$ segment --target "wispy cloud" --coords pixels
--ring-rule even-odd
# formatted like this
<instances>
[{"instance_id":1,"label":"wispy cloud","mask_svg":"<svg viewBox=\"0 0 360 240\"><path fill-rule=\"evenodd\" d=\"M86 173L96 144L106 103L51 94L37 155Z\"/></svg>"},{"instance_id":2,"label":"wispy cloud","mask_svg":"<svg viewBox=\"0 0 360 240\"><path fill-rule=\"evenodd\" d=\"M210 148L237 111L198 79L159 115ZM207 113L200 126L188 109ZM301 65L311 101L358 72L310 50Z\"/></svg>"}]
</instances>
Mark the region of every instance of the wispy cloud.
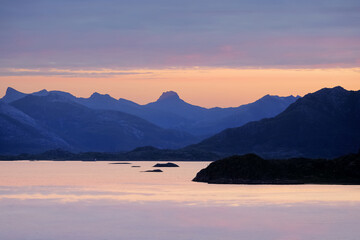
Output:
<instances>
[{"instance_id":1,"label":"wispy cloud","mask_svg":"<svg viewBox=\"0 0 360 240\"><path fill-rule=\"evenodd\" d=\"M21 1L5 1L0 8L0 66L10 68L42 68L81 69L166 68L171 66L184 67L200 66L217 67L284 67L295 68L303 66L335 66L358 67L360 60L360 19L359 14L360 4L359 0L305 0L296 2L285 0L272 1L264 0L255 1L251 0L197 0L170 1L156 0L118 1L114 0L104 1L89 0L85 1L70 0L54 1L43 1L39 0ZM42 74L86 74L84 73L46 71ZM25 75L27 71L7 73ZM104 74L93 72L88 75ZM109 72L108 74L123 74ZM30 75L36 73L28 71Z\"/></svg>"},{"instance_id":2,"label":"wispy cloud","mask_svg":"<svg viewBox=\"0 0 360 240\"><path fill-rule=\"evenodd\" d=\"M43 69L35 69L13 68L0 68L0 76L55 76L60 75L58 76L81 77L102 77L122 75L135 75L139 74L143 75L152 74L148 71L134 71L126 70L104 69L92 69L86 70L80 69L76 70L70 69L59 69L55 68Z\"/></svg>"}]
</instances>

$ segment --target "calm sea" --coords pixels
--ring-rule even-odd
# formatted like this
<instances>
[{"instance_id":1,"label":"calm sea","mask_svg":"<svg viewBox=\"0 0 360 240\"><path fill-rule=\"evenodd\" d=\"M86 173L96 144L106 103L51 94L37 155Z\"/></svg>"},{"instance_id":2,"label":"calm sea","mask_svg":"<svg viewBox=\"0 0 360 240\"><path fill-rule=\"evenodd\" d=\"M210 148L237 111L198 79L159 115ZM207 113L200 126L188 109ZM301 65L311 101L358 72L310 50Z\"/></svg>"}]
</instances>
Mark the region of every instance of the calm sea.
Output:
<instances>
[{"instance_id":1,"label":"calm sea","mask_svg":"<svg viewBox=\"0 0 360 240\"><path fill-rule=\"evenodd\" d=\"M148 240L193 240L225 240L229 239L262 240L309 240L313 239L324 240L360 240L360 186L312 185L215 185L190 181L198 171L210 164L202 162L177 162L180 168L164 168L162 173L141 172L150 169L157 162L137 162L115 165L108 162L61 162L39 161L19 161L15 162L0 162L0 240L18 240L97 240L101 239Z\"/></svg>"}]
</instances>

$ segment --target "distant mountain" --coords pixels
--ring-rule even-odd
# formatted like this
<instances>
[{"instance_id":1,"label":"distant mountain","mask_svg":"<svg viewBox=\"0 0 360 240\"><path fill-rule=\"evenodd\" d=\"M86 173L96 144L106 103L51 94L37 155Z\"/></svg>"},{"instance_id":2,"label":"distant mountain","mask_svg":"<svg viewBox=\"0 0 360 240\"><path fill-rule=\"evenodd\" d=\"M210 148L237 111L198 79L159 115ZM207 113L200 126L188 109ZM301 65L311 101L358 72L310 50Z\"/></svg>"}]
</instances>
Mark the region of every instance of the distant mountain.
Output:
<instances>
[{"instance_id":1,"label":"distant mountain","mask_svg":"<svg viewBox=\"0 0 360 240\"><path fill-rule=\"evenodd\" d=\"M107 94L102 94L95 92L88 98L79 98L78 97L77 102L82 104L88 107L96 109L117 110L122 111L120 110L128 109L128 111L123 111L126 112L131 111L131 109L135 109L139 107L139 105L131 101L123 99L118 100L114 98Z\"/></svg>"},{"instance_id":2,"label":"distant mountain","mask_svg":"<svg viewBox=\"0 0 360 240\"><path fill-rule=\"evenodd\" d=\"M138 117L117 111L91 109L76 102L64 96L54 93L50 93L45 96L39 96L29 95L11 103L11 105L34 119L43 126L62 138L74 148L79 151L90 151L109 152L130 150L140 146L151 145L161 148L178 148L194 142L197 139L189 134L173 130L165 130Z\"/></svg>"},{"instance_id":3,"label":"distant mountain","mask_svg":"<svg viewBox=\"0 0 360 240\"><path fill-rule=\"evenodd\" d=\"M230 154L238 154L255 153L263 157L268 158L307 157L315 158L320 157L327 158L331 158L358 151L360 147L360 91L348 91L340 87L336 87L331 89L326 88L311 94L305 96L289 106L285 111L273 118L265 119L256 122L252 122L238 128L227 129L222 132L199 143L190 147L192 148Z\"/></svg>"},{"instance_id":4,"label":"distant mountain","mask_svg":"<svg viewBox=\"0 0 360 240\"><path fill-rule=\"evenodd\" d=\"M163 93L156 102L148 103L150 104L145 105L145 108L150 109L154 109L175 114L189 120L198 120L199 118L203 118L205 113L208 109L190 104L181 99L176 92L172 91L168 91Z\"/></svg>"},{"instance_id":5,"label":"distant mountain","mask_svg":"<svg viewBox=\"0 0 360 240\"><path fill-rule=\"evenodd\" d=\"M26 96L27 94L20 92L14 89L15 88L8 87L6 91L6 92L5 96L0 100L6 103L9 103L17 100L22 98Z\"/></svg>"},{"instance_id":6,"label":"distant mountain","mask_svg":"<svg viewBox=\"0 0 360 240\"><path fill-rule=\"evenodd\" d=\"M14 101L18 100L25 97L25 96L30 95L30 94L26 94L18 91L13 88L9 87L8 86L5 96L0 100L6 103L10 103ZM31 95L40 96L45 96L49 94L49 93L46 89L40 91L32 93L31 93ZM63 92L57 91L52 91L52 92L60 94L67 94L72 96L71 94Z\"/></svg>"},{"instance_id":7,"label":"distant mountain","mask_svg":"<svg viewBox=\"0 0 360 240\"><path fill-rule=\"evenodd\" d=\"M106 94L95 93L89 98L78 98L66 92L44 90L30 94L25 94L9 88L0 103L0 153L9 154L25 152L34 153L57 148L73 151L94 151L103 152L126 151L139 147L151 145L158 148L179 148L195 142L200 139L185 132L190 132L198 136L205 136L225 128L246 124L241 127L228 129L199 143L180 150L181 153L196 152L215 152L220 156L235 154L256 153L265 158L316 157L330 158L353 152L357 152L360 146L360 91L348 91L340 87L324 89L301 98L292 96L282 97L267 95L253 103L234 108L214 108L208 109L189 104L182 100L176 92L164 92L157 101L143 106L124 99L117 100ZM162 154L161 150L152 150L153 153ZM157 126L150 122L157 122Z\"/></svg>"},{"instance_id":8,"label":"distant mountain","mask_svg":"<svg viewBox=\"0 0 360 240\"><path fill-rule=\"evenodd\" d=\"M72 150L72 149L68 143L58 136L43 127L34 119L15 108L5 103L1 102L0 103L0 153L4 154L33 153L42 152L49 149L60 148Z\"/></svg>"},{"instance_id":9,"label":"distant mountain","mask_svg":"<svg viewBox=\"0 0 360 240\"><path fill-rule=\"evenodd\" d=\"M268 95L253 103L233 108L212 108L208 109L190 104L181 99L177 93L173 91L164 92L157 101L145 105L141 105L125 99L116 99L107 94L94 93L88 98L78 98L68 93L59 91L49 91L43 90L31 95L39 95L56 94L73 101L93 109L114 110L119 111L137 116L163 128L185 131L203 139L221 131L227 128L241 126L251 121L255 121L267 117L271 117L275 116L281 112L298 98L293 96L285 97L272 96ZM19 92L13 89L8 89L7 93L3 98L9 103L15 99L17 100L28 95ZM12 93L16 91L16 94Z\"/></svg>"},{"instance_id":10,"label":"distant mountain","mask_svg":"<svg viewBox=\"0 0 360 240\"><path fill-rule=\"evenodd\" d=\"M118 100L114 98L107 94L94 93L88 98L79 98L75 101L86 106L90 108L97 109L101 109L114 110L123 112L131 114L142 118L163 128L180 129L176 127L184 123L190 124L188 120L178 115L168 112L156 109L151 109L128 100L120 98Z\"/></svg>"},{"instance_id":11,"label":"distant mountain","mask_svg":"<svg viewBox=\"0 0 360 240\"><path fill-rule=\"evenodd\" d=\"M220 109L212 108L214 109L209 109L210 114L207 120L201 121L191 126L191 131L193 134L207 136L211 135L213 133L217 133L225 129L230 128L238 127L252 121L257 121L266 118L273 117L285 110L288 106L300 98L299 96L295 97L293 96L283 97L267 95L252 103L240 106L236 108ZM224 117L217 120L215 116L221 116L225 110L232 110L226 113Z\"/></svg>"}]
</instances>

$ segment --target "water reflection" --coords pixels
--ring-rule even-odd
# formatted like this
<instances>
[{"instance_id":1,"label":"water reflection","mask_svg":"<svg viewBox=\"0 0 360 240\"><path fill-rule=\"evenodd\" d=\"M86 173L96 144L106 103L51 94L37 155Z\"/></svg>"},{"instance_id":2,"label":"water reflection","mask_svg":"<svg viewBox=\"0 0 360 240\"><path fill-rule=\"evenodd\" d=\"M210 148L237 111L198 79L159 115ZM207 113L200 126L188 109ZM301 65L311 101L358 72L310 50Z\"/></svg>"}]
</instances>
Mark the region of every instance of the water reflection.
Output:
<instances>
[{"instance_id":1,"label":"water reflection","mask_svg":"<svg viewBox=\"0 0 360 240\"><path fill-rule=\"evenodd\" d=\"M1 163L0 178L0 199L8 198L25 200L30 199L50 199L65 202L70 202L87 200L112 200L134 202L157 202L168 201L194 205L221 205L232 206L249 205L309 203L334 204L341 202L351 204L360 203L360 186L318 185L217 185L191 182L191 180L199 170L209 164L201 162L179 162L180 168L165 168L163 173L148 173L140 172L144 169L151 169L155 162L135 162L143 168L131 168L131 165L115 165L104 162L89 163L79 162L24 162L9 162Z\"/></svg>"},{"instance_id":2,"label":"water reflection","mask_svg":"<svg viewBox=\"0 0 360 240\"><path fill-rule=\"evenodd\" d=\"M163 173L145 173L140 171L151 169L155 162L135 162L142 168L133 168L129 165L115 165L104 162L0 162L0 239L13 240L40 240L59 239L78 240L116 239L129 240L133 239L180 240L186 239L227 240L248 239L255 240L272 239L276 240L325 239L329 240L348 239L360 239L360 233L357 225L360 218L360 186L312 185L215 185L191 182L196 173L209 163L179 162L180 168L166 168Z\"/></svg>"}]
</instances>

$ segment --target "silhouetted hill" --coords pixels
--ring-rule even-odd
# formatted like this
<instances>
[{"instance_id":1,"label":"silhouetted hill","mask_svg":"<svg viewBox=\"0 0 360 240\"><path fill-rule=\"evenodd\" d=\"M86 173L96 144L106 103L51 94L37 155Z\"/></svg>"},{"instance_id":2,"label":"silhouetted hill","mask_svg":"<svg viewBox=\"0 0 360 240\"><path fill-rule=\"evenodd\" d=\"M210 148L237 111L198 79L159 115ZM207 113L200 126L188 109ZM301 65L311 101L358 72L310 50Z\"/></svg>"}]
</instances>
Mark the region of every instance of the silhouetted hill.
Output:
<instances>
[{"instance_id":1,"label":"silhouetted hill","mask_svg":"<svg viewBox=\"0 0 360 240\"><path fill-rule=\"evenodd\" d=\"M138 117L117 111L91 109L75 102L66 97L51 93L42 97L30 95L11 103L11 105L35 119L44 126L59 136L76 149L80 151L105 151L112 152L116 151L129 150L139 146L152 145L161 148L177 148L190 143L195 140L191 135L172 130L165 130Z\"/></svg>"},{"instance_id":2,"label":"silhouetted hill","mask_svg":"<svg viewBox=\"0 0 360 240\"><path fill-rule=\"evenodd\" d=\"M256 122L252 122L238 128L228 129L189 148L193 148L230 154L238 154L255 153L267 158L310 157L314 158L321 157L330 158L358 151L360 144L360 91L348 91L340 87L330 89L326 88L311 94L305 96L289 106L285 111L273 118L265 119Z\"/></svg>"},{"instance_id":3,"label":"silhouetted hill","mask_svg":"<svg viewBox=\"0 0 360 240\"><path fill-rule=\"evenodd\" d=\"M277 160L266 160L254 154L248 154L241 156L234 156L213 162L209 166L197 173L193 181L201 182L225 184L315 184L360 184L360 154L352 154L331 160L323 159L310 159L300 158Z\"/></svg>"},{"instance_id":4,"label":"silhouetted hill","mask_svg":"<svg viewBox=\"0 0 360 240\"><path fill-rule=\"evenodd\" d=\"M225 129L230 128L238 127L252 121L257 121L266 118L273 117L285 110L289 105L293 103L300 98L299 96L295 97L293 96L283 97L267 95L254 102L231 109L231 114L222 118L218 118L217 120L215 116L221 116L224 109L219 110L215 108L209 110L214 116L209 116L207 120L192 125L192 129L191 130L194 134L208 136L212 133L217 133Z\"/></svg>"}]
</instances>

